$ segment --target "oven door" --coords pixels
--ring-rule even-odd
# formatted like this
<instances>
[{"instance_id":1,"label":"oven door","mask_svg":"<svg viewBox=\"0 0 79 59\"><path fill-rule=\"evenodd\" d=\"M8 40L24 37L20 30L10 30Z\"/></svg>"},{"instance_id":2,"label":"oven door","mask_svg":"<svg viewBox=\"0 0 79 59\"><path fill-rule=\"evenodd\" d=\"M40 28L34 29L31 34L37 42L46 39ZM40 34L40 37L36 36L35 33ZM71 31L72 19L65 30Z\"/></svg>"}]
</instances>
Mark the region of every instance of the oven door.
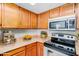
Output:
<instances>
[{"instance_id":1,"label":"oven door","mask_svg":"<svg viewBox=\"0 0 79 59\"><path fill-rule=\"evenodd\" d=\"M49 30L67 30L68 28L68 20L62 20L60 21L53 21L49 22Z\"/></svg>"},{"instance_id":2,"label":"oven door","mask_svg":"<svg viewBox=\"0 0 79 59\"><path fill-rule=\"evenodd\" d=\"M47 47L44 47L44 56L69 56L65 54L55 50Z\"/></svg>"}]
</instances>

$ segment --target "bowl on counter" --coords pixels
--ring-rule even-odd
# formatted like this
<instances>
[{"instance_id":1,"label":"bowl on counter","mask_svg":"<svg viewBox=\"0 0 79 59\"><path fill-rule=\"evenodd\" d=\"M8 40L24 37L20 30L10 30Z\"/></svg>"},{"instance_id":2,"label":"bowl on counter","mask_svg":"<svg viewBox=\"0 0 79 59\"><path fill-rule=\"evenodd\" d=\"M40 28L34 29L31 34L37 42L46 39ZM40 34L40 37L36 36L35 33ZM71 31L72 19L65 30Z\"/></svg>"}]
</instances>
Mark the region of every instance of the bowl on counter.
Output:
<instances>
[{"instance_id":1,"label":"bowl on counter","mask_svg":"<svg viewBox=\"0 0 79 59\"><path fill-rule=\"evenodd\" d=\"M32 35L24 35L23 39L26 40L31 40L32 39Z\"/></svg>"}]
</instances>

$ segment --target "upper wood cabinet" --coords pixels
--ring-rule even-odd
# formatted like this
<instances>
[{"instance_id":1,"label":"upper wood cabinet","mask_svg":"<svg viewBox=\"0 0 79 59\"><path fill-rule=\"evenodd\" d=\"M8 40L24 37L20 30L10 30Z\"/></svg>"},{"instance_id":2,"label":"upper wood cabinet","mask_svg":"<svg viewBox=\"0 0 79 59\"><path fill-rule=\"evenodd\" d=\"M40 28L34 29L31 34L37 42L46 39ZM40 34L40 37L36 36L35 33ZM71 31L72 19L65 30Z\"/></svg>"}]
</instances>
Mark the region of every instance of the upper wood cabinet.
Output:
<instances>
[{"instance_id":1,"label":"upper wood cabinet","mask_svg":"<svg viewBox=\"0 0 79 59\"><path fill-rule=\"evenodd\" d=\"M77 24L76 22L77 26L77 29L79 29L79 3L78 3L76 4L75 5L75 9L76 17L77 21L76 19Z\"/></svg>"},{"instance_id":2,"label":"upper wood cabinet","mask_svg":"<svg viewBox=\"0 0 79 59\"><path fill-rule=\"evenodd\" d=\"M47 29L48 27L48 23L49 15L49 11L46 12L38 15L38 28L41 29Z\"/></svg>"},{"instance_id":3,"label":"upper wood cabinet","mask_svg":"<svg viewBox=\"0 0 79 59\"><path fill-rule=\"evenodd\" d=\"M51 9L50 12L50 18L60 17L58 16L60 16L60 12L59 8L60 10L59 6L58 8Z\"/></svg>"},{"instance_id":4,"label":"upper wood cabinet","mask_svg":"<svg viewBox=\"0 0 79 59\"><path fill-rule=\"evenodd\" d=\"M37 27L37 15L33 13L31 13L30 17L30 21L31 27L32 29L36 29Z\"/></svg>"},{"instance_id":5,"label":"upper wood cabinet","mask_svg":"<svg viewBox=\"0 0 79 59\"><path fill-rule=\"evenodd\" d=\"M74 3L69 3L67 4L66 4L60 7L60 16L73 15L74 13L75 8L74 7Z\"/></svg>"},{"instance_id":6,"label":"upper wood cabinet","mask_svg":"<svg viewBox=\"0 0 79 59\"><path fill-rule=\"evenodd\" d=\"M25 9L20 7L20 10L19 15L20 21L18 25L18 28L30 28L30 12L26 10Z\"/></svg>"},{"instance_id":7,"label":"upper wood cabinet","mask_svg":"<svg viewBox=\"0 0 79 59\"><path fill-rule=\"evenodd\" d=\"M17 28L19 19L19 8L16 4L10 3L5 3L7 4L2 4L2 27L5 28Z\"/></svg>"},{"instance_id":8,"label":"upper wood cabinet","mask_svg":"<svg viewBox=\"0 0 79 59\"><path fill-rule=\"evenodd\" d=\"M2 4L0 2L0 29L2 24L2 22L1 24L2 18Z\"/></svg>"}]
</instances>

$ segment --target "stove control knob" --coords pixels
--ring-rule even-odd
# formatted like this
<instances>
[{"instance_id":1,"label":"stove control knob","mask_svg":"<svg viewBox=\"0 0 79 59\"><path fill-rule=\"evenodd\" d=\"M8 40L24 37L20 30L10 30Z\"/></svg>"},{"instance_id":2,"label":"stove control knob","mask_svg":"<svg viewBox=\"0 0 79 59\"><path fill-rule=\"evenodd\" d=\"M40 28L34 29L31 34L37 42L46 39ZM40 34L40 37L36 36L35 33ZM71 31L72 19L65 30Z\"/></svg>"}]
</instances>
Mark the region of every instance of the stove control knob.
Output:
<instances>
[{"instance_id":1,"label":"stove control knob","mask_svg":"<svg viewBox=\"0 0 79 59\"><path fill-rule=\"evenodd\" d=\"M69 51L69 48L66 49Z\"/></svg>"},{"instance_id":2,"label":"stove control knob","mask_svg":"<svg viewBox=\"0 0 79 59\"><path fill-rule=\"evenodd\" d=\"M70 37L73 38L73 36Z\"/></svg>"},{"instance_id":3,"label":"stove control knob","mask_svg":"<svg viewBox=\"0 0 79 59\"><path fill-rule=\"evenodd\" d=\"M70 50L73 51L73 49Z\"/></svg>"},{"instance_id":4,"label":"stove control knob","mask_svg":"<svg viewBox=\"0 0 79 59\"><path fill-rule=\"evenodd\" d=\"M70 38L68 35L67 38Z\"/></svg>"}]
</instances>

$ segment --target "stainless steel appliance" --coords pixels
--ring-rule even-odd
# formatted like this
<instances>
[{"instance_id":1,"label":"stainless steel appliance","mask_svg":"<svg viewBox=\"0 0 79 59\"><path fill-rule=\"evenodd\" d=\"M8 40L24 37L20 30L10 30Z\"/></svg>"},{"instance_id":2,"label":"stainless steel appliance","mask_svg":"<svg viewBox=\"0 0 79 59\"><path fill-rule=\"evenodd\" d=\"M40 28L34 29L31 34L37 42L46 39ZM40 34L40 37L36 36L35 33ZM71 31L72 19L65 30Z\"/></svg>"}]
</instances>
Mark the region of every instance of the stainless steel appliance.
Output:
<instances>
[{"instance_id":1,"label":"stainless steel appliance","mask_svg":"<svg viewBox=\"0 0 79 59\"><path fill-rule=\"evenodd\" d=\"M76 20L75 15L71 15L69 16L59 17L57 18L49 19L48 24L48 29L51 30L75 30L76 28Z\"/></svg>"},{"instance_id":2,"label":"stainless steel appliance","mask_svg":"<svg viewBox=\"0 0 79 59\"><path fill-rule=\"evenodd\" d=\"M67 34L55 33L53 34L52 35L51 40L48 41L44 43L45 48L44 49L44 55L47 56L75 56L76 55L75 48L75 36L73 35Z\"/></svg>"},{"instance_id":3,"label":"stainless steel appliance","mask_svg":"<svg viewBox=\"0 0 79 59\"><path fill-rule=\"evenodd\" d=\"M10 44L15 42L16 40L14 34L13 35L12 31L11 31L6 30L2 31L2 43L5 44Z\"/></svg>"}]
</instances>

